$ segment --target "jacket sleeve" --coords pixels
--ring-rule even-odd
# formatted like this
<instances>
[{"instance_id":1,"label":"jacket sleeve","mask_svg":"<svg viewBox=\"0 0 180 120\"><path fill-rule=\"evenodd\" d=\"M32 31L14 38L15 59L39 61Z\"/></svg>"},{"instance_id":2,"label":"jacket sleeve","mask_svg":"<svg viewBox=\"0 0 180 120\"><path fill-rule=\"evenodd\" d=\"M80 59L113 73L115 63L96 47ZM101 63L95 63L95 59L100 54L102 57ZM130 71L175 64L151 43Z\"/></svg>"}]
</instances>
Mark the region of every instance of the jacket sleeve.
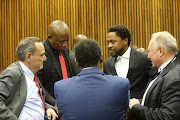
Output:
<instances>
[{"instance_id":1,"label":"jacket sleeve","mask_svg":"<svg viewBox=\"0 0 180 120\"><path fill-rule=\"evenodd\" d=\"M7 98L8 98L11 93L11 92L13 89L15 82L13 79L15 79L13 74L9 74L11 73L15 73L14 72L10 72L10 71L6 69L6 70L3 71L0 75L0 87L1 85L0 90L0 120L17 120L17 116L11 112L11 110L6 106L5 102Z\"/></svg>"}]
</instances>

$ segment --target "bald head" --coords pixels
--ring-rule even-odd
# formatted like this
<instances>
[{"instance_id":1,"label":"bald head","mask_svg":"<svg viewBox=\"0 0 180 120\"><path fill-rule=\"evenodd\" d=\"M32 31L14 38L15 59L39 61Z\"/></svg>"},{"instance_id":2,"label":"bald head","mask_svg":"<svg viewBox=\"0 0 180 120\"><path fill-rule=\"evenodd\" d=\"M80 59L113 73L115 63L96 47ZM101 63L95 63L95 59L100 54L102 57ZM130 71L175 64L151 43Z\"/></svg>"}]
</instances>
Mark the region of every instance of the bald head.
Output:
<instances>
[{"instance_id":1,"label":"bald head","mask_svg":"<svg viewBox=\"0 0 180 120\"><path fill-rule=\"evenodd\" d=\"M82 34L78 34L74 39L74 47L80 40L87 39L87 37L86 36Z\"/></svg>"},{"instance_id":2,"label":"bald head","mask_svg":"<svg viewBox=\"0 0 180 120\"><path fill-rule=\"evenodd\" d=\"M53 21L49 26L48 31L48 38L51 45L55 50L59 52L60 51L62 51L66 49L66 47L68 47L70 35L70 30L68 26L67 26L65 22L58 20Z\"/></svg>"},{"instance_id":3,"label":"bald head","mask_svg":"<svg viewBox=\"0 0 180 120\"><path fill-rule=\"evenodd\" d=\"M52 36L58 34L59 32L63 32L67 30L69 31L69 27L67 26L65 22L58 20L53 21L49 26L48 29L48 34L50 34Z\"/></svg>"}]
</instances>

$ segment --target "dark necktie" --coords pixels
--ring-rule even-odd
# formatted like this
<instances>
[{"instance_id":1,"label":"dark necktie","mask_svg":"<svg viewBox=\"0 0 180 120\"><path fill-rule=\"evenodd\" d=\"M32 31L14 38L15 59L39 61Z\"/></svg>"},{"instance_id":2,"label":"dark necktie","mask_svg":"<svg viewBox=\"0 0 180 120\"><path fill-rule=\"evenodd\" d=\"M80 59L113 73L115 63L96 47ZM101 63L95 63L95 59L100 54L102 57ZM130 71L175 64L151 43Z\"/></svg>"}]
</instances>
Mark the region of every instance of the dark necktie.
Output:
<instances>
[{"instance_id":1,"label":"dark necktie","mask_svg":"<svg viewBox=\"0 0 180 120\"><path fill-rule=\"evenodd\" d=\"M63 77L63 79L67 79L68 78L67 73L66 65L63 57L61 52L61 51L57 53L59 53L59 57L61 68L62 73Z\"/></svg>"},{"instance_id":2,"label":"dark necktie","mask_svg":"<svg viewBox=\"0 0 180 120\"><path fill-rule=\"evenodd\" d=\"M34 76L34 80L39 90L39 92L41 99L43 103L44 109L45 111L45 106L42 94L42 92L41 92L38 80L36 76Z\"/></svg>"}]
</instances>

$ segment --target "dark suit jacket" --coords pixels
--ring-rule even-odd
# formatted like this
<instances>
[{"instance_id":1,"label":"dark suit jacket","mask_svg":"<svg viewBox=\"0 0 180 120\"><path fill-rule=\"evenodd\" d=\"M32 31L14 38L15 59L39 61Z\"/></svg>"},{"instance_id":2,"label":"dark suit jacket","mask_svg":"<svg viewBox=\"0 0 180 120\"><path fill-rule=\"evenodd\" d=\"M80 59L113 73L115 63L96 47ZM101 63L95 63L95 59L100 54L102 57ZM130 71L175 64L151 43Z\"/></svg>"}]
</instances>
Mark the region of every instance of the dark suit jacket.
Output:
<instances>
[{"instance_id":1,"label":"dark suit jacket","mask_svg":"<svg viewBox=\"0 0 180 120\"><path fill-rule=\"evenodd\" d=\"M180 59L180 50L178 50L176 57Z\"/></svg>"},{"instance_id":2,"label":"dark suit jacket","mask_svg":"<svg viewBox=\"0 0 180 120\"><path fill-rule=\"evenodd\" d=\"M150 76L151 68L152 70L151 62L148 60L147 55L146 53L141 52L131 49L130 56L129 68L127 76L128 80L129 78L130 84L130 97L133 98L142 98L145 88L149 80ZM116 57L112 57L111 55L104 63L104 73L113 75L117 75L115 68Z\"/></svg>"},{"instance_id":3,"label":"dark suit jacket","mask_svg":"<svg viewBox=\"0 0 180 120\"><path fill-rule=\"evenodd\" d=\"M55 82L63 79L61 69L60 62L58 58L56 60L56 56L54 54L52 47L51 48L50 43L48 39L48 37L43 43L45 47L45 52L46 50L45 54L47 58L47 62L46 60L43 65L43 69L40 70L37 74L37 75L43 86L49 93L54 99L54 84ZM70 66L69 57L69 52L68 48L64 51L60 51L64 54L63 58L64 56L65 62L69 65L65 67L67 67L68 74L68 77L71 77L72 71ZM50 102L52 101L52 103L50 103L55 105L55 100L51 98L47 99L50 100L47 102Z\"/></svg>"},{"instance_id":4,"label":"dark suit jacket","mask_svg":"<svg viewBox=\"0 0 180 120\"><path fill-rule=\"evenodd\" d=\"M75 53L74 49L72 49L69 54L70 59L72 67L72 70L74 74L73 76L75 76L79 74L82 69L76 65L75 58Z\"/></svg>"},{"instance_id":5,"label":"dark suit jacket","mask_svg":"<svg viewBox=\"0 0 180 120\"><path fill-rule=\"evenodd\" d=\"M0 120L17 120L22 110L26 100L27 92L27 85L24 73L19 63L20 62L15 62L5 69L0 75ZM44 91L40 82L39 81L40 86L42 89L43 98L46 102ZM48 104L45 102L46 109L52 107L52 106Z\"/></svg>"},{"instance_id":6,"label":"dark suit jacket","mask_svg":"<svg viewBox=\"0 0 180 120\"><path fill-rule=\"evenodd\" d=\"M55 86L55 94L58 110L59 108L63 120L71 120L69 119L78 120L124 120L124 113L128 106L129 102L129 83L128 79L119 77L118 76L106 75L98 68L90 68L86 69L83 69L78 75L71 78L69 78L65 80L56 82L54 88Z\"/></svg>"},{"instance_id":7,"label":"dark suit jacket","mask_svg":"<svg viewBox=\"0 0 180 120\"><path fill-rule=\"evenodd\" d=\"M145 101L144 106L142 106L138 104L134 105L131 110L131 118L133 118L136 120L179 120L180 118L180 68L179 59L176 59L176 60L168 65L157 78L148 91L146 97Z\"/></svg>"}]
</instances>

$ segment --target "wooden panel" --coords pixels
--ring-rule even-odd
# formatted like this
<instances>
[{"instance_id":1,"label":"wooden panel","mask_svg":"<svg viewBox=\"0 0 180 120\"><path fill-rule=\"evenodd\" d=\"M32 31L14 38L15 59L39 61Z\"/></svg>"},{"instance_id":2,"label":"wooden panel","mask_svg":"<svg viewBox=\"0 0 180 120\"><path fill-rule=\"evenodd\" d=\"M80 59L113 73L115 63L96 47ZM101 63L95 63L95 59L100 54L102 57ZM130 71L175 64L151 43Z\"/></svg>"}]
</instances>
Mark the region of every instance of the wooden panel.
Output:
<instances>
[{"instance_id":1,"label":"wooden panel","mask_svg":"<svg viewBox=\"0 0 180 120\"><path fill-rule=\"evenodd\" d=\"M177 39L178 47L180 47L180 34L179 36L180 28L180 0L0 0L0 34L1 38L0 43L0 72L6 68L9 65L17 60L15 54L16 47L21 39L28 36L32 36L39 37L42 41L46 39L48 26L51 22L58 19L66 22L69 27L71 31L71 35L69 45L71 51L73 44L73 38L78 34L84 34L88 37L96 40L101 45L102 51L104 55L104 59L107 59L109 56L106 39L107 29L111 26L119 24L123 24L127 26L130 30L132 34L132 40L131 45L136 45L139 47L143 47L147 49L150 38L152 33L160 31L168 31Z\"/></svg>"}]
</instances>

